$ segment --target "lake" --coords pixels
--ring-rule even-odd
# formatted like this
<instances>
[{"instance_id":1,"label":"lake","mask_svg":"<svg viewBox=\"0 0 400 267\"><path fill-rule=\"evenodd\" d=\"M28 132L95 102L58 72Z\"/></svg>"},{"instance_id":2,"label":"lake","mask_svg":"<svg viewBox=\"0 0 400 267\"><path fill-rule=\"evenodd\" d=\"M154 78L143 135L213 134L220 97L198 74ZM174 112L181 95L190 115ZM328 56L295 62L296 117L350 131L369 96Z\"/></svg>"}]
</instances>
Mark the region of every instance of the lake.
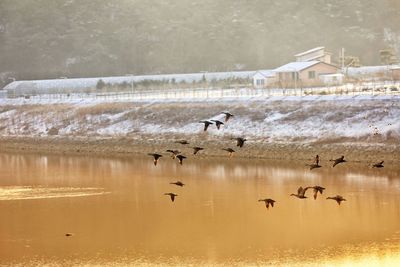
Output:
<instances>
[{"instance_id":1,"label":"lake","mask_svg":"<svg viewBox=\"0 0 400 267\"><path fill-rule=\"evenodd\" d=\"M166 266L198 265L227 266L260 265L360 265L400 265L400 166L387 163L383 169L373 169L368 164L352 161L332 167L330 162L322 160L323 167L311 171L300 161L278 161L224 158L188 158L182 165L165 155L155 167L151 157L98 157L32 154L0 154L0 264L26 266L100 266ZM297 192L298 186L322 186L327 189L314 200L312 189L307 190L308 199L299 199L289 194ZM260 198L271 198L276 200L274 208L266 208ZM335 201L325 199L338 194L347 199L339 206ZM170 192L178 194L174 202L165 194ZM169 182L182 181L186 186L179 187Z\"/></svg>"}]
</instances>

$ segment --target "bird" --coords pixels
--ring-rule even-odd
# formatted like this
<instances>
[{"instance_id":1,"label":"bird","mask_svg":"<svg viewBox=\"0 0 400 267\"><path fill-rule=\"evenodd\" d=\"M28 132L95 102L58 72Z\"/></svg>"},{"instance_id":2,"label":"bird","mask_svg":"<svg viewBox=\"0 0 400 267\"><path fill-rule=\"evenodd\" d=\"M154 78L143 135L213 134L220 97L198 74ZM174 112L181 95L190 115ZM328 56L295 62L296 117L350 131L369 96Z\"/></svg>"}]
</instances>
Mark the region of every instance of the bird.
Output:
<instances>
[{"instance_id":1,"label":"bird","mask_svg":"<svg viewBox=\"0 0 400 267\"><path fill-rule=\"evenodd\" d=\"M236 137L238 138L232 138L232 139L237 141L237 146L241 148L243 147L245 141L247 141L247 139L240 137Z\"/></svg>"},{"instance_id":2,"label":"bird","mask_svg":"<svg viewBox=\"0 0 400 267\"><path fill-rule=\"evenodd\" d=\"M221 150L227 151L229 154L228 153L229 157L233 157L232 156L235 151L236 150L234 150L231 148L224 148Z\"/></svg>"},{"instance_id":3,"label":"bird","mask_svg":"<svg viewBox=\"0 0 400 267\"><path fill-rule=\"evenodd\" d=\"M341 157L334 160L331 159L330 161L333 161L334 163L332 167L335 167L337 164L346 162L348 161L344 160L344 156L341 156Z\"/></svg>"},{"instance_id":4,"label":"bird","mask_svg":"<svg viewBox=\"0 0 400 267\"><path fill-rule=\"evenodd\" d=\"M159 159L160 157L161 159L162 155L155 153L148 153L148 155L153 156L154 160L154 165L156 166Z\"/></svg>"},{"instance_id":5,"label":"bird","mask_svg":"<svg viewBox=\"0 0 400 267\"><path fill-rule=\"evenodd\" d=\"M225 122L227 122L230 118L234 116L234 115L229 112L223 112L221 113L225 115Z\"/></svg>"},{"instance_id":6,"label":"bird","mask_svg":"<svg viewBox=\"0 0 400 267\"><path fill-rule=\"evenodd\" d=\"M172 159L175 159L177 155L181 153L179 150L172 150L168 149L167 151L166 149L166 152L170 152L171 154Z\"/></svg>"},{"instance_id":7,"label":"bird","mask_svg":"<svg viewBox=\"0 0 400 267\"><path fill-rule=\"evenodd\" d=\"M307 164L305 165L310 167L310 170L317 168L323 167L322 166L314 163L312 164Z\"/></svg>"},{"instance_id":8,"label":"bird","mask_svg":"<svg viewBox=\"0 0 400 267\"><path fill-rule=\"evenodd\" d=\"M180 143L178 144L186 145L190 143L186 140L178 140L180 141L175 141L175 143Z\"/></svg>"},{"instance_id":9,"label":"bird","mask_svg":"<svg viewBox=\"0 0 400 267\"><path fill-rule=\"evenodd\" d=\"M306 191L311 187L306 187L304 188L300 186L298 189L297 194L292 194L289 196L296 196L296 197L301 199L308 198L305 195Z\"/></svg>"},{"instance_id":10,"label":"bird","mask_svg":"<svg viewBox=\"0 0 400 267\"><path fill-rule=\"evenodd\" d=\"M173 182L169 183L172 184L183 187L185 184L180 181L176 181L178 182Z\"/></svg>"},{"instance_id":11,"label":"bird","mask_svg":"<svg viewBox=\"0 0 400 267\"><path fill-rule=\"evenodd\" d=\"M178 159L180 164L182 165L183 164L183 160L187 158L186 156L182 155L178 155L176 156Z\"/></svg>"},{"instance_id":12,"label":"bird","mask_svg":"<svg viewBox=\"0 0 400 267\"><path fill-rule=\"evenodd\" d=\"M73 233L66 233L65 235L66 237L70 237L74 235Z\"/></svg>"},{"instance_id":13,"label":"bird","mask_svg":"<svg viewBox=\"0 0 400 267\"><path fill-rule=\"evenodd\" d=\"M211 121L215 122L217 129L219 130L221 125L224 125L224 123L218 120L211 120Z\"/></svg>"},{"instance_id":14,"label":"bird","mask_svg":"<svg viewBox=\"0 0 400 267\"><path fill-rule=\"evenodd\" d=\"M384 161L383 161L376 163L372 165L372 168L383 168L384 166L383 165Z\"/></svg>"},{"instance_id":15,"label":"bird","mask_svg":"<svg viewBox=\"0 0 400 267\"><path fill-rule=\"evenodd\" d=\"M172 202L174 202L176 196L179 196L177 194L171 193L166 193L163 195L169 195L171 199Z\"/></svg>"},{"instance_id":16,"label":"bird","mask_svg":"<svg viewBox=\"0 0 400 267\"><path fill-rule=\"evenodd\" d=\"M314 194L313 196L315 200L317 198L317 194L319 193L321 194L324 192L322 191L326 189L325 188L320 186L314 186L310 188L313 188Z\"/></svg>"},{"instance_id":17,"label":"bird","mask_svg":"<svg viewBox=\"0 0 400 267\"><path fill-rule=\"evenodd\" d=\"M339 205L340 205L342 201L346 201L346 199L345 199L341 196L339 195L337 195L333 197L328 197L325 199L330 199L335 200L338 204Z\"/></svg>"},{"instance_id":18,"label":"bird","mask_svg":"<svg viewBox=\"0 0 400 267\"><path fill-rule=\"evenodd\" d=\"M318 153L315 157L314 163L317 165L319 165L319 157Z\"/></svg>"},{"instance_id":19,"label":"bird","mask_svg":"<svg viewBox=\"0 0 400 267\"><path fill-rule=\"evenodd\" d=\"M261 202L261 201L265 202L266 208L269 209L269 205L271 205L271 207L274 207L274 202L276 202L275 200L267 198L268 199L260 199L257 201Z\"/></svg>"},{"instance_id":20,"label":"bird","mask_svg":"<svg viewBox=\"0 0 400 267\"><path fill-rule=\"evenodd\" d=\"M210 121L201 121L198 123L204 123L204 131L208 131L207 130L209 126L210 125L214 123Z\"/></svg>"},{"instance_id":21,"label":"bird","mask_svg":"<svg viewBox=\"0 0 400 267\"><path fill-rule=\"evenodd\" d=\"M195 155L200 151L205 149L201 147L200 147L193 147L193 154Z\"/></svg>"}]
</instances>

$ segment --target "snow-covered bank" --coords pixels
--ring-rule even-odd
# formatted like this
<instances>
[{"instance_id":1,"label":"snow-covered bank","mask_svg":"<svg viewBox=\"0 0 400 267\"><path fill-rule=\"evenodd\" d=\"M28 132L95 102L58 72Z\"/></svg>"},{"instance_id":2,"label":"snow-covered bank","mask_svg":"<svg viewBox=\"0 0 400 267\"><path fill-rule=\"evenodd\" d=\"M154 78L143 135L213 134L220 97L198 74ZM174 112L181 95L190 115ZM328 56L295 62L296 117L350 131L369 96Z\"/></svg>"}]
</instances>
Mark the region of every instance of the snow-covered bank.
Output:
<instances>
[{"instance_id":1,"label":"snow-covered bank","mask_svg":"<svg viewBox=\"0 0 400 267\"><path fill-rule=\"evenodd\" d=\"M193 100L179 101L127 102L83 102L51 104L47 103L14 103L10 101L3 101L0 105L0 135L4 138L11 137L50 138L97 139L109 139L116 140L126 138L139 142L144 138L150 138L152 144L161 143L178 139L186 139L205 145L212 142L218 142L222 145L235 145L230 138L244 135L248 140L248 146L254 148L262 144L282 144L287 145L293 143L305 145L349 144L365 147L390 147L398 148L400 139L400 96L359 96L355 97L343 96L309 96L307 97L279 97L238 99L227 99L223 101L199 101ZM228 111L236 115L218 130L213 124L204 132L201 120L218 119L224 121L223 111Z\"/></svg>"}]
</instances>

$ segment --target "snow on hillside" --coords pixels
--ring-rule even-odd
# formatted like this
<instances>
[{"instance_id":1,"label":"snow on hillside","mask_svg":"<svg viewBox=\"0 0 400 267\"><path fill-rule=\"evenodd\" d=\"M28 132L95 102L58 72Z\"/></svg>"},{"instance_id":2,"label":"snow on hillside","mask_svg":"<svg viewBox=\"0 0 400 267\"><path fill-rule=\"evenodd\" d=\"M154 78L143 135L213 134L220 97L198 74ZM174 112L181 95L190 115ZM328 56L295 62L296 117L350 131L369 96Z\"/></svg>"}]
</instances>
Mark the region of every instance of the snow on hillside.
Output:
<instances>
[{"instance_id":1,"label":"snow on hillside","mask_svg":"<svg viewBox=\"0 0 400 267\"><path fill-rule=\"evenodd\" d=\"M378 143L385 142L398 142L400 138L400 96L360 96L356 97L344 96L310 96L308 97L286 97L252 98L236 100L212 101L192 101L188 100L174 101L132 102L82 102L50 104L43 102L30 105L28 100L24 104L7 100L0 100L0 136L54 136L133 137L144 134L160 135L189 136L193 138L207 139L220 137L245 136L251 140L260 142L319 141L347 140ZM205 133L201 120L218 119L224 121L223 111L229 111L235 115L218 130L212 124Z\"/></svg>"}]
</instances>

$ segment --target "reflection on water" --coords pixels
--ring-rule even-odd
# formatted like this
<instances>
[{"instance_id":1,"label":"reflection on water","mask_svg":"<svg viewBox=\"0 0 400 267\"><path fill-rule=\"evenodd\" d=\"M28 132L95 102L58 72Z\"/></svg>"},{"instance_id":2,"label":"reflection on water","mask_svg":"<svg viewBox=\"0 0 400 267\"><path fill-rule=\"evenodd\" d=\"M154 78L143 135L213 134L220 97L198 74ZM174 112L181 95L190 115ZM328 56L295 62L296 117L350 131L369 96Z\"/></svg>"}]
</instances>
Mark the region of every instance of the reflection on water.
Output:
<instances>
[{"instance_id":1,"label":"reflection on water","mask_svg":"<svg viewBox=\"0 0 400 267\"><path fill-rule=\"evenodd\" d=\"M400 262L400 168L389 164L383 169L371 169L360 163L349 163L334 168L326 167L311 171L301 162L275 162L251 160L190 158L181 166L165 156L155 168L151 158L104 158L86 157L0 154L0 264L13 265L108 265L113 266L136 265L226 265L355 265L375 264L392 265ZM311 197L303 200L288 196L300 186L308 186L319 185L326 187L323 195L314 200L310 191L306 193ZM339 206L335 202L324 199L337 194L343 195L347 200ZM259 198L272 198L276 200L275 206L267 210ZM171 202L166 192L179 194L175 202ZM179 180L185 183L185 187L177 187L168 183ZM74 233L73 237L66 237L64 233Z\"/></svg>"}]
</instances>

